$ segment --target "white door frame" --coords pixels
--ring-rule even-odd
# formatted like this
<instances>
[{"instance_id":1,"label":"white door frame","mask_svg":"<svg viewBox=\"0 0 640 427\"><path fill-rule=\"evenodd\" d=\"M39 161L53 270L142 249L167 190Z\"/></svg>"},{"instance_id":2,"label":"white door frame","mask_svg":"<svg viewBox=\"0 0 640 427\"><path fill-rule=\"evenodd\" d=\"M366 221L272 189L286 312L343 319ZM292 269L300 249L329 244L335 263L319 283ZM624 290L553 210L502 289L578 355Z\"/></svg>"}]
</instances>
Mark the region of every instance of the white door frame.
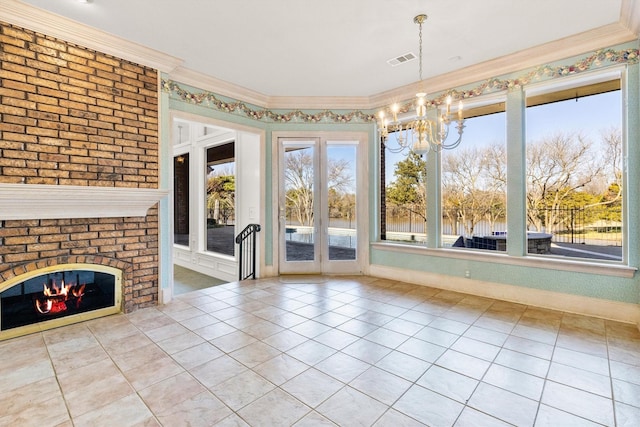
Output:
<instances>
[{"instance_id":1,"label":"white door frame","mask_svg":"<svg viewBox=\"0 0 640 427\"><path fill-rule=\"evenodd\" d=\"M281 274L322 274L362 274L368 261L369 219L368 196L369 192L368 179L368 134L364 132L320 132L308 131L304 132L272 132L272 174L273 256L274 268ZM328 260L328 245L317 246L321 256L318 263L306 262L301 262L299 267L292 267L289 262L283 269L284 255L286 251L284 245L284 220L280 212L282 195L281 180L283 165L281 161L281 143L283 139L291 141L318 141L318 147L326 147L327 142L348 141L357 142L356 172L356 229L357 237L356 252L357 256L355 261ZM317 201L326 206L326 194ZM321 158L317 163L321 169L326 166ZM324 241L326 236L320 236L320 242ZM320 173L316 173L316 180L319 180ZM322 232L325 227L321 227L317 232Z\"/></svg>"}]
</instances>

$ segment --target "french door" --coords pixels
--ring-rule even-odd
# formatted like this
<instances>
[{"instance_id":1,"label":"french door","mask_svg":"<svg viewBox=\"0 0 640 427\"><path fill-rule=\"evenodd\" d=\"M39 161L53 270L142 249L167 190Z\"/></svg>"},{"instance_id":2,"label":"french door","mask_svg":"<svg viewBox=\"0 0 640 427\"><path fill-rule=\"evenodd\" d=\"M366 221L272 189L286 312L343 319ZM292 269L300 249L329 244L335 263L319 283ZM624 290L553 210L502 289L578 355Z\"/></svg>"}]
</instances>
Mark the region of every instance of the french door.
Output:
<instances>
[{"instance_id":1,"label":"french door","mask_svg":"<svg viewBox=\"0 0 640 427\"><path fill-rule=\"evenodd\" d=\"M279 183L279 273L360 273L362 269L362 236L364 223L362 210L363 179L358 160L362 155L364 143L355 138L282 138L278 139Z\"/></svg>"}]
</instances>

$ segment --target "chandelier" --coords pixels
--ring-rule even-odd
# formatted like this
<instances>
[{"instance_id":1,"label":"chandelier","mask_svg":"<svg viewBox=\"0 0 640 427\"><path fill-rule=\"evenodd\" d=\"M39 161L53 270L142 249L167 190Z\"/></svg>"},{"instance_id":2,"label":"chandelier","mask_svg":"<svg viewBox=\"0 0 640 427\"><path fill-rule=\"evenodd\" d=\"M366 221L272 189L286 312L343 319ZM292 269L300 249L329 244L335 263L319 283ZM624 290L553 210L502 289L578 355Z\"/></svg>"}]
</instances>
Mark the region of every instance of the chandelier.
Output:
<instances>
[{"instance_id":1,"label":"chandelier","mask_svg":"<svg viewBox=\"0 0 640 427\"><path fill-rule=\"evenodd\" d=\"M454 149L461 143L464 126L464 120L462 114L463 106L460 100L458 104L456 126L458 137L454 142L447 142L449 134L449 128L454 116L451 110L452 97L450 93L444 102L435 100L429 103L435 107L435 114L430 115L435 119L428 118L426 93L422 91L423 84L422 69L422 60L423 56L422 47L422 25L428 17L425 13L414 17L413 22L419 26L419 76L420 92L416 94L415 109L416 117L405 124L398 120L398 113L403 112L397 103L388 108L392 114L392 122L386 118L384 109L378 113L378 130L385 145L390 131L396 135L397 147L386 147L390 152L397 153L408 149L420 155L424 154L430 151L438 152L444 149Z\"/></svg>"}]
</instances>

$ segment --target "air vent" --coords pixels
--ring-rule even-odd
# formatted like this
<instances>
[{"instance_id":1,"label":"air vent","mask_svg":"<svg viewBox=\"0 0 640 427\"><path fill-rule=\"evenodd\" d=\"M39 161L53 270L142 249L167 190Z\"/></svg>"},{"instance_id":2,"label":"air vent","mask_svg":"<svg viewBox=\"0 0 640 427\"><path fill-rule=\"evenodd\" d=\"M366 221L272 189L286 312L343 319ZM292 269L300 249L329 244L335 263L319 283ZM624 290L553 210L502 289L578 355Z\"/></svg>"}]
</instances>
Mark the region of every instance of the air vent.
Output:
<instances>
[{"instance_id":1,"label":"air vent","mask_svg":"<svg viewBox=\"0 0 640 427\"><path fill-rule=\"evenodd\" d=\"M410 61L416 59L416 57L414 53L410 52L405 54L398 57L387 60L387 61L390 65L394 67Z\"/></svg>"}]
</instances>

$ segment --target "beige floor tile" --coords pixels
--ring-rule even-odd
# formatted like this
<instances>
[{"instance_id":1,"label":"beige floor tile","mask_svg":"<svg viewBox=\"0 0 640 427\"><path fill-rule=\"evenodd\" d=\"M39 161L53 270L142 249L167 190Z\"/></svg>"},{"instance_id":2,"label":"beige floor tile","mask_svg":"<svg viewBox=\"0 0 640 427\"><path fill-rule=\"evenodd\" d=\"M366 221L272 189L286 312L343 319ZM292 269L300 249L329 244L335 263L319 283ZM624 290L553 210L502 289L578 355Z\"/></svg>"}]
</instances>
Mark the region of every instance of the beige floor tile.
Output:
<instances>
[{"instance_id":1,"label":"beige floor tile","mask_svg":"<svg viewBox=\"0 0 640 427\"><path fill-rule=\"evenodd\" d=\"M375 366L398 376L412 382L416 381L431 365L430 363L398 351L393 351L378 362Z\"/></svg>"},{"instance_id":2,"label":"beige floor tile","mask_svg":"<svg viewBox=\"0 0 640 427\"><path fill-rule=\"evenodd\" d=\"M325 417L314 411L312 411L305 416L301 420L294 424L294 427L337 427L337 425Z\"/></svg>"},{"instance_id":3,"label":"beige floor tile","mask_svg":"<svg viewBox=\"0 0 640 427\"><path fill-rule=\"evenodd\" d=\"M211 426L231 415L232 411L218 399L209 392L205 391L185 400L174 406L168 407L166 411L162 415L157 417L163 426L183 426L197 427Z\"/></svg>"},{"instance_id":4,"label":"beige floor tile","mask_svg":"<svg viewBox=\"0 0 640 427\"><path fill-rule=\"evenodd\" d=\"M493 364L489 369L483 378L483 382L487 383L492 385L534 400L539 400L541 396L544 384L544 379L519 371L499 365Z\"/></svg>"},{"instance_id":5,"label":"beige floor tile","mask_svg":"<svg viewBox=\"0 0 640 427\"><path fill-rule=\"evenodd\" d=\"M497 356L494 363L527 373L533 375L543 378L545 378L548 372L550 364L550 361L523 353L503 348Z\"/></svg>"},{"instance_id":6,"label":"beige floor tile","mask_svg":"<svg viewBox=\"0 0 640 427\"><path fill-rule=\"evenodd\" d=\"M69 416L62 395L58 394L52 396L48 399L42 400L38 405L30 405L18 412L12 412L0 411L0 425L5 426L36 427L49 426L55 426L69 421Z\"/></svg>"},{"instance_id":7,"label":"beige floor tile","mask_svg":"<svg viewBox=\"0 0 640 427\"><path fill-rule=\"evenodd\" d=\"M559 347L599 357L608 358L608 352L606 340L602 337L594 337L590 335L586 335L581 333L574 333L568 334L562 330L558 335L558 339L556 345Z\"/></svg>"},{"instance_id":8,"label":"beige floor tile","mask_svg":"<svg viewBox=\"0 0 640 427\"><path fill-rule=\"evenodd\" d=\"M341 426L371 426L387 409L387 405L380 402L350 387L345 387L332 396L316 408L319 413ZM354 408L359 408L355 412Z\"/></svg>"},{"instance_id":9,"label":"beige floor tile","mask_svg":"<svg viewBox=\"0 0 640 427\"><path fill-rule=\"evenodd\" d=\"M390 348L375 343L364 339L360 339L341 350L342 352L365 362L371 364L375 364L392 351Z\"/></svg>"},{"instance_id":10,"label":"beige floor tile","mask_svg":"<svg viewBox=\"0 0 640 427\"><path fill-rule=\"evenodd\" d=\"M462 404L436 393L414 384L393 406L393 408L429 426L452 426L464 407Z\"/></svg>"},{"instance_id":11,"label":"beige floor tile","mask_svg":"<svg viewBox=\"0 0 640 427\"><path fill-rule=\"evenodd\" d=\"M345 383L348 383L368 369L371 365L360 360L343 353L339 352L333 355L332 355L315 365L315 368Z\"/></svg>"},{"instance_id":12,"label":"beige floor tile","mask_svg":"<svg viewBox=\"0 0 640 427\"><path fill-rule=\"evenodd\" d=\"M426 426L425 424L421 423L414 419L398 411L393 409L388 409L378 420L374 425L374 427L417 427Z\"/></svg>"},{"instance_id":13,"label":"beige floor tile","mask_svg":"<svg viewBox=\"0 0 640 427\"><path fill-rule=\"evenodd\" d=\"M205 340L198 335L190 331L188 331L179 335L157 342L157 345L161 348L167 353L171 355L186 349L196 346L205 342Z\"/></svg>"},{"instance_id":14,"label":"beige floor tile","mask_svg":"<svg viewBox=\"0 0 640 427\"><path fill-rule=\"evenodd\" d=\"M192 330L204 339L208 341L216 339L235 332L237 331L237 329L223 322L218 322Z\"/></svg>"},{"instance_id":15,"label":"beige floor tile","mask_svg":"<svg viewBox=\"0 0 640 427\"><path fill-rule=\"evenodd\" d=\"M615 407L615 411L617 424L615 424L619 427L636 427L640 418L640 409L634 406L626 405L621 403L617 403Z\"/></svg>"},{"instance_id":16,"label":"beige floor tile","mask_svg":"<svg viewBox=\"0 0 640 427\"><path fill-rule=\"evenodd\" d=\"M425 326L429 324L436 319L436 316L415 310L409 310L398 317L401 319L415 323L420 325ZM378 325L381 326L383 325Z\"/></svg>"},{"instance_id":17,"label":"beige floor tile","mask_svg":"<svg viewBox=\"0 0 640 427\"><path fill-rule=\"evenodd\" d=\"M188 372L184 372L175 376L168 378L140 391L139 394L154 414L158 416L166 414L171 411L171 408L207 390L193 377Z\"/></svg>"},{"instance_id":18,"label":"beige floor tile","mask_svg":"<svg viewBox=\"0 0 640 427\"><path fill-rule=\"evenodd\" d=\"M231 378L210 388L211 392L219 399L233 410L236 411L251 403L274 389L275 385L265 379L253 371L247 370L234 377Z\"/></svg>"},{"instance_id":19,"label":"beige floor tile","mask_svg":"<svg viewBox=\"0 0 640 427\"><path fill-rule=\"evenodd\" d=\"M307 341L287 351L289 352L286 353L311 366L315 365L335 353L336 353L336 350L323 344L313 341Z\"/></svg>"},{"instance_id":20,"label":"beige floor tile","mask_svg":"<svg viewBox=\"0 0 640 427\"><path fill-rule=\"evenodd\" d=\"M559 347L556 347L553 354L552 361L557 363L582 369L594 373L602 375L609 375L609 361L605 358L600 357L563 348Z\"/></svg>"},{"instance_id":21,"label":"beige floor tile","mask_svg":"<svg viewBox=\"0 0 640 427\"><path fill-rule=\"evenodd\" d=\"M393 404L405 391L409 389L412 384L408 381L403 379L388 372L375 367L371 367L355 379L349 383L349 386L389 406Z\"/></svg>"},{"instance_id":22,"label":"beige floor tile","mask_svg":"<svg viewBox=\"0 0 640 427\"><path fill-rule=\"evenodd\" d=\"M34 362L30 365L4 372L0 377L0 389L3 392L10 392L24 386L35 383L48 378L54 377L55 373L50 360L46 359Z\"/></svg>"},{"instance_id":23,"label":"beige floor tile","mask_svg":"<svg viewBox=\"0 0 640 427\"><path fill-rule=\"evenodd\" d=\"M550 406L556 408L601 424L610 425L614 425L613 404L612 400L590 393L547 380L542 397L541 402Z\"/></svg>"},{"instance_id":24,"label":"beige floor tile","mask_svg":"<svg viewBox=\"0 0 640 427\"><path fill-rule=\"evenodd\" d=\"M11 415L16 416L30 409L31 406L45 405L45 402L55 397L62 398L62 394L58 383L55 377L52 376L14 389L0 389L0 408L2 408L2 413L7 416ZM0 425L7 425L1 423Z\"/></svg>"},{"instance_id":25,"label":"beige floor tile","mask_svg":"<svg viewBox=\"0 0 640 427\"><path fill-rule=\"evenodd\" d=\"M614 378L621 379L625 381L640 385L640 366L637 366L615 361L609 361L611 372L611 376Z\"/></svg>"},{"instance_id":26,"label":"beige floor tile","mask_svg":"<svg viewBox=\"0 0 640 427\"><path fill-rule=\"evenodd\" d=\"M361 320L356 319L352 319L338 326L337 329L355 336L359 337L363 337L377 329L378 329L378 326Z\"/></svg>"},{"instance_id":27,"label":"beige floor tile","mask_svg":"<svg viewBox=\"0 0 640 427\"><path fill-rule=\"evenodd\" d=\"M355 317L357 319L380 327L384 325L390 321L394 319L394 317L381 313L373 311L365 311L365 312ZM347 316L346 319L350 319Z\"/></svg>"},{"instance_id":28,"label":"beige floor tile","mask_svg":"<svg viewBox=\"0 0 640 427\"><path fill-rule=\"evenodd\" d=\"M281 388L307 405L314 408L334 394L339 390L344 387L343 383L328 375L314 368L311 368L288 381L281 386Z\"/></svg>"},{"instance_id":29,"label":"beige floor tile","mask_svg":"<svg viewBox=\"0 0 640 427\"><path fill-rule=\"evenodd\" d=\"M448 347L452 345L460 336L455 334L438 329L427 326L420 331L414 335L414 337L443 347Z\"/></svg>"},{"instance_id":30,"label":"beige floor tile","mask_svg":"<svg viewBox=\"0 0 640 427\"><path fill-rule=\"evenodd\" d=\"M515 336L511 336L504 342L503 348L505 348L523 353L540 358L550 360L552 356L554 347L551 345L527 339Z\"/></svg>"},{"instance_id":31,"label":"beige floor tile","mask_svg":"<svg viewBox=\"0 0 640 427\"><path fill-rule=\"evenodd\" d=\"M286 329L262 340L267 344L279 350L284 352L289 350L307 341L308 339L301 335Z\"/></svg>"},{"instance_id":32,"label":"beige floor tile","mask_svg":"<svg viewBox=\"0 0 640 427\"><path fill-rule=\"evenodd\" d=\"M462 353L451 350L447 350L435 363L437 365L450 370L457 372L475 379L481 379L489 367L490 366L490 362Z\"/></svg>"},{"instance_id":33,"label":"beige floor tile","mask_svg":"<svg viewBox=\"0 0 640 427\"><path fill-rule=\"evenodd\" d=\"M392 349L396 348L408 339L410 338L409 336L380 327L376 330L365 336L364 338L368 340Z\"/></svg>"},{"instance_id":34,"label":"beige floor tile","mask_svg":"<svg viewBox=\"0 0 640 427\"><path fill-rule=\"evenodd\" d=\"M434 365L426 371L426 373L415 383L425 388L443 395L460 403L465 404L470 397L477 386L479 381L453 371Z\"/></svg>"},{"instance_id":35,"label":"beige floor tile","mask_svg":"<svg viewBox=\"0 0 640 427\"><path fill-rule=\"evenodd\" d=\"M165 379L178 374L184 371L184 369L170 357L166 355L165 356L149 361L143 365L137 367L130 370L124 371L124 375L134 388L138 391Z\"/></svg>"},{"instance_id":36,"label":"beige floor tile","mask_svg":"<svg viewBox=\"0 0 640 427\"><path fill-rule=\"evenodd\" d=\"M447 348L415 338L410 338L399 346L396 350L431 363L435 362L446 350Z\"/></svg>"},{"instance_id":37,"label":"beige floor tile","mask_svg":"<svg viewBox=\"0 0 640 427\"><path fill-rule=\"evenodd\" d=\"M310 368L309 366L302 362L286 354L280 354L275 357L260 364L254 367L253 370L271 382L279 386L280 385Z\"/></svg>"},{"instance_id":38,"label":"beige floor tile","mask_svg":"<svg viewBox=\"0 0 640 427\"><path fill-rule=\"evenodd\" d=\"M214 339L210 340L211 343L221 350L226 353L230 353L246 346L259 341L257 339L241 331L236 330L236 331L219 337Z\"/></svg>"},{"instance_id":39,"label":"beige floor tile","mask_svg":"<svg viewBox=\"0 0 640 427\"><path fill-rule=\"evenodd\" d=\"M538 402L485 383L481 383L471 397L468 403L470 407L509 423L519 426L533 426L538 406Z\"/></svg>"},{"instance_id":40,"label":"beige floor tile","mask_svg":"<svg viewBox=\"0 0 640 427\"><path fill-rule=\"evenodd\" d=\"M546 344L551 345L555 345L557 339L558 333L556 330L549 330L541 329L523 324L521 322L511 331L511 335Z\"/></svg>"},{"instance_id":41,"label":"beige floor tile","mask_svg":"<svg viewBox=\"0 0 640 427\"><path fill-rule=\"evenodd\" d=\"M229 356L225 355L210 361L188 371L205 386L209 388L214 386L247 370L246 367Z\"/></svg>"},{"instance_id":42,"label":"beige floor tile","mask_svg":"<svg viewBox=\"0 0 640 427\"><path fill-rule=\"evenodd\" d=\"M470 407L465 407L455 424L455 427L507 427L512 425L496 418L476 410Z\"/></svg>"},{"instance_id":43,"label":"beige floor tile","mask_svg":"<svg viewBox=\"0 0 640 427\"><path fill-rule=\"evenodd\" d=\"M183 350L172 355L172 358L177 362L185 369L189 370L219 357L223 355L223 352L208 342L205 342L198 345Z\"/></svg>"},{"instance_id":44,"label":"beige floor tile","mask_svg":"<svg viewBox=\"0 0 640 427\"><path fill-rule=\"evenodd\" d=\"M332 330L332 328L322 323L318 322L314 320L308 320L288 329L291 331L301 335L307 338L314 338L319 335L325 332Z\"/></svg>"},{"instance_id":45,"label":"beige floor tile","mask_svg":"<svg viewBox=\"0 0 640 427\"><path fill-rule=\"evenodd\" d=\"M588 420L560 410L543 404L539 408L535 423L535 427L548 427L569 426L592 427L602 426Z\"/></svg>"},{"instance_id":46,"label":"beige floor tile","mask_svg":"<svg viewBox=\"0 0 640 427\"><path fill-rule=\"evenodd\" d=\"M303 418L311 409L290 395L279 389L275 389L260 398L242 409L238 413L247 423L253 426L278 426L291 425Z\"/></svg>"},{"instance_id":47,"label":"beige floor tile","mask_svg":"<svg viewBox=\"0 0 640 427\"><path fill-rule=\"evenodd\" d=\"M260 321L262 322L257 323L241 329L244 332L252 336L257 339L262 340L284 330L284 328L280 326L265 320Z\"/></svg>"},{"instance_id":48,"label":"beige floor tile","mask_svg":"<svg viewBox=\"0 0 640 427\"><path fill-rule=\"evenodd\" d=\"M358 336L353 335L349 333L336 329L332 329L319 335L314 338L314 340L334 349L340 350L346 347L359 339Z\"/></svg>"},{"instance_id":49,"label":"beige floor tile","mask_svg":"<svg viewBox=\"0 0 640 427\"><path fill-rule=\"evenodd\" d=\"M549 380L602 396L610 399L612 397L611 386L611 380L609 376L601 375L564 365L552 362L550 368L547 378Z\"/></svg>"},{"instance_id":50,"label":"beige floor tile","mask_svg":"<svg viewBox=\"0 0 640 427\"><path fill-rule=\"evenodd\" d=\"M201 315L184 320L180 321L180 324L190 330L195 330L207 326L214 324L219 322L219 320L212 316L208 314L201 314Z\"/></svg>"},{"instance_id":51,"label":"beige floor tile","mask_svg":"<svg viewBox=\"0 0 640 427\"><path fill-rule=\"evenodd\" d=\"M127 371L143 365L147 363L151 360L155 360L165 356L165 352L154 343L150 343L140 347L134 348L129 351L120 350L116 353L111 353L110 355L113 360L122 371Z\"/></svg>"},{"instance_id":52,"label":"beige floor tile","mask_svg":"<svg viewBox=\"0 0 640 427\"><path fill-rule=\"evenodd\" d=\"M486 313L474 322L474 327L475 326L506 334L509 334L517 324L517 320L506 319L501 317L497 318L493 315L489 313Z\"/></svg>"},{"instance_id":53,"label":"beige floor tile","mask_svg":"<svg viewBox=\"0 0 640 427\"><path fill-rule=\"evenodd\" d=\"M640 409L640 385L635 384L623 381L617 379L613 379L613 396L615 401L624 403L628 405L634 406Z\"/></svg>"},{"instance_id":54,"label":"beige floor tile","mask_svg":"<svg viewBox=\"0 0 640 427\"><path fill-rule=\"evenodd\" d=\"M82 385L78 385L64 392L64 397L72 417L76 418L81 415L93 411L95 411L118 400L135 393L131 386L124 377L118 372L90 382L86 382Z\"/></svg>"},{"instance_id":55,"label":"beige floor tile","mask_svg":"<svg viewBox=\"0 0 640 427\"><path fill-rule=\"evenodd\" d=\"M228 416L221 421L215 424L216 427L249 427L249 425L237 415L233 412L232 414Z\"/></svg>"},{"instance_id":56,"label":"beige floor tile","mask_svg":"<svg viewBox=\"0 0 640 427\"><path fill-rule=\"evenodd\" d=\"M251 368L259 364L271 359L281 353L280 351L260 341L257 341L230 353L229 355L243 364L248 367Z\"/></svg>"},{"instance_id":57,"label":"beige floor tile","mask_svg":"<svg viewBox=\"0 0 640 427\"><path fill-rule=\"evenodd\" d=\"M507 334L476 326L472 326L464 333L463 337L473 339L482 342L500 347L502 346L508 337Z\"/></svg>"},{"instance_id":58,"label":"beige floor tile","mask_svg":"<svg viewBox=\"0 0 640 427\"><path fill-rule=\"evenodd\" d=\"M466 323L460 322L455 320L439 317L433 321L429 325L430 327L448 332L459 335L462 335L471 325Z\"/></svg>"},{"instance_id":59,"label":"beige floor tile","mask_svg":"<svg viewBox=\"0 0 640 427\"><path fill-rule=\"evenodd\" d=\"M423 325L407 320L397 318L386 323L383 327L387 329L407 335L412 336L422 329L423 329Z\"/></svg>"},{"instance_id":60,"label":"beige floor tile","mask_svg":"<svg viewBox=\"0 0 640 427\"><path fill-rule=\"evenodd\" d=\"M74 425L80 427L110 427L115 425L123 427L141 425L154 417L147 407L136 394L132 394L113 402L94 411L89 412L77 418L74 418Z\"/></svg>"},{"instance_id":61,"label":"beige floor tile","mask_svg":"<svg viewBox=\"0 0 640 427\"><path fill-rule=\"evenodd\" d=\"M488 361L493 361L499 352L500 351L500 347L469 338L463 336L454 343L450 348L459 352L467 354Z\"/></svg>"}]
</instances>

